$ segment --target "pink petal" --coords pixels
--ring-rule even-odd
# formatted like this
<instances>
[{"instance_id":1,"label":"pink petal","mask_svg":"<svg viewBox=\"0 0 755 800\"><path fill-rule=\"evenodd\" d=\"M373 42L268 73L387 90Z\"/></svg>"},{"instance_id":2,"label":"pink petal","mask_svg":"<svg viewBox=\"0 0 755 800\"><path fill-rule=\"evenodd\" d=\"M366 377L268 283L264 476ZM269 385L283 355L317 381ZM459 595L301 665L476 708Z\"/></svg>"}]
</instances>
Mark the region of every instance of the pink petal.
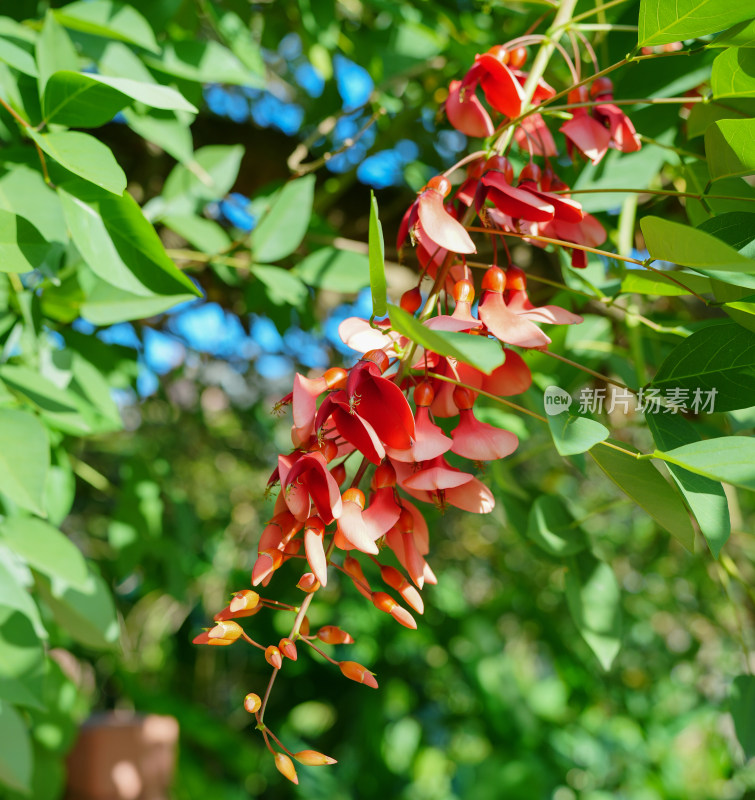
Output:
<instances>
[{"instance_id":1,"label":"pink petal","mask_svg":"<svg viewBox=\"0 0 755 800\"><path fill-rule=\"evenodd\" d=\"M502 173L495 171L490 171L483 176L482 180L483 184L489 187L488 197L498 210L514 218L521 218L537 222L546 222L554 218L555 211L554 206L531 193L509 185Z\"/></svg>"},{"instance_id":2,"label":"pink petal","mask_svg":"<svg viewBox=\"0 0 755 800\"><path fill-rule=\"evenodd\" d=\"M429 463L404 481L402 485L408 489L431 492L460 486L472 480L473 476L448 466L440 456Z\"/></svg>"},{"instance_id":3,"label":"pink petal","mask_svg":"<svg viewBox=\"0 0 755 800\"><path fill-rule=\"evenodd\" d=\"M401 336L394 331L381 331L370 325L367 320L356 317L349 317L339 324L338 333L344 344L357 352L365 353L371 350L392 348L392 343L400 341ZM378 323L377 325L385 324L387 328L388 323Z\"/></svg>"},{"instance_id":4,"label":"pink petal","mask_svg":"<svg viewBox=\"0 0 755 800\"><path fill-rule=\"evenodd\" d=\"M448 451L451 447L452 441L430 420L428 408L420 407L416 410L415 423L415 441L411 448L402 450L387 448L387 453L391 459L410 463L427 461L435 458Z\"/></svg>"},{"instance_id":5,"label":"pink petal","mask_svg":"<svg viewBox=\"0 0 755 800\"><path fill-rule=\"evenodd\" d=\"M457 488L446 489L445 494L445 501L449 504L472 513L490 513L495 506L495 500L489 489L478 479L474 478L469 482Z\"/></svg>"},{"instance_id":6,"label":"pink petal","mask_svg":"<svg viewBox=\"0 0 755 800\"><path fill-rule=\"evenodd\" d=\"M629 117L619 108L612 104L602 104L595 107L594 111L597 116L608 120L610 128L611 146L624 153L634 152L641 149L641 141Z\"/></svg>"},{"instance_id":7,"label":"pink petal","mask_svg":"<svg viewBox=\"0 0 755 800\"><path fill-rule=\"evenodd\" d=\"M533 382L530 370L520 355L511 350L504 348L505 363L488 376L482 376L481 388L490 393L501 396L507 396L520 394L528 390Z\"/></svg>"},{"instance_id":8,"label":"pink petal","mask_svg":"<svg viewBox=\"0 0 755 800\"><path fill-rule=\"evenodd\" d=\"M323 534L313 529L305 529L304 536L305 551L307 560L315 576L322 586L326 586L327 582L327 562L323 544Z\"/></svg>"},{"instance_id":9,"label":"pink petal","mask_svg":"<svg viewBox=\"0 0 755 800\"><path fill-rule=\"evenodd\" d=\"M418 199L418 213L421 229L420 236L424 235L429 240L439 246L456 253L470 254L476 252L475 245L461 223L448 213L444 205L443 198L439 192L433 189L425 189Z\"/></svg>"},{"instance_id":10,"label":"pink petal","mask_svg":"<svg viewBox=\"0 0 755 800\"><path fill-rule=\"evenodd\" d=\"M465 90L462 97L462 81L451 81L445 107L448 119L452 126L467 136L483 138L492 135L495 129L489 115L475 94L473 87Z\"/></svg>"},{"instance_id":11,"label":"pink petal","mask_svg":"<svg viewBox=\"0 0 755 800\"><path fill-rule=\"evenodd\" d=\"M362 510L358 504L351 501L343 502L343 509L337 523L340 532L355 548L363 552L377 555L379 551L374 541L371 537L367 527L362 517Z\"/></svg>"},{"instance_id":12,"label":"pink petal","mask_svg":"<svg viewBox=\"0 0 755 800\"><path fill-rule=\"evenodd\" d=\"M305 440L314 433L314 423L317 407L316 400L319 395L327 389L325 378L309 379L296 372L293 384L293 400L292 404L293 420L298 436Z\"/></svg>"},{"instance_id":13,"label":"pink petal","mask_svg":"<svg viewBox=\"0 0 755 800\"><path fill-rule=\"evenodd\" d=\"M561 126L560 131L594 164L599 163L606 153L610 142L610 132L592 117L585 114L575 115L575 116Z\"/></svg>"},{"instance_id":14,"label":"pink petal","mask_svg":"<svg viewBox=\"0 0 755 800\"><path fill-rule=\"evenodd\" d=\"M476 461L486 461L504 458L514 452L518 446L518 438L510 432L479 421L475 417L471 409L461 409L460 414L460 422L452 434L453 440L452 452L465 458Z\"/></svg>"},{"instance_id":15,"label":"pink petal","mask_svg":"<svg viewBox=\"0 0 755 800\"><path fill-rule=\"evenodd\" d=\"M395 500L395 495L393 487L383 487L375 490L371 496L369 504L362 514L362 518L367 528L369 536L375 541L386 534L398 521L401 511Z\"/></svg>"},{"instance_id":16,"label":"pink petal","mask_svg":"<svg viewBox=\"0 0 755 800\"><path fill-rule=\"evenodd\" d=\"M486 291L479 306L479 313L488 330L502 342L526 348L537 348L547 346L551 340L546 334L530 321L511 311L505 304L501 293Z\"/></svg>"}]
</instances>

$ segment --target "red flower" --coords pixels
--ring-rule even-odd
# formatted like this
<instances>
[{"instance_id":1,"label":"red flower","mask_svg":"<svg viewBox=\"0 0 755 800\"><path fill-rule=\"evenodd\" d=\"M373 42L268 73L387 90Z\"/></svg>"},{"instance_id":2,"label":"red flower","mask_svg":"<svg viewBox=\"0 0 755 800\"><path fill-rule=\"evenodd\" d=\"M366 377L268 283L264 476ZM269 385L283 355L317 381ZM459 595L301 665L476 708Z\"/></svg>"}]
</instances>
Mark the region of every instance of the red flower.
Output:
<instances>
[{"instance_id":1,"label":"red flower","mask_svg":"<svg viewBox=\"0 0 755 800\"><path fill-rule=\"evenodd\" d=\"M506 271L506 283L507 307L512 311L520 316L534 321L555 324L577 324L583 322L583 318L558 306L550 305L535 307L530 301L526 291L526 276L524 271L511 265Z\"/></svg>"},{"instance_id":2,"label":"red flower","mask_svg":"<svg viewBox=\"0 0 755 800\"><path fill-rule=\"evenodd\" d=\"M462 81L455 80L451 82L445 108L449 121L453 127L468 136L484 138L493 135L495 128L489 115L473 90L463 86Z\"/></svg>"},{"instance_id":3,"label":"red flower","mask_svg":"<svg viewBox=\"0 0 755 800\"><path fill-rule=\"evenodd\" d=\"M460 416L460 422L452 433L453 441L452 452L465 458L476 461L494 460L504 458L514 452L518 446L518 438L513 433L478 421L473 412L474 397L472 392L462 387L456 387L453 394L454 401L459 410Z\"/></svg>"},{"instance_id":4,"label":"red flower","mask_svg":"<svg viewBox=\"0 0 755 800\"><path fill-rule=\"evenodd\" d=\"M310 452L302 455L291 465L287 456L279 456L279 470L281 482L281 492L290 511L298 520L306 520L310 515L312 504L316 509L317 513L324 523L328 524L341 515L342 505L339 487L327 467L327 461L321 452Z\"/></svg>"},{"instance_id":5,"label":"red flower","mask_svg":"<svg viewBox=\"0 0 755 800\"><path fill-rule=\"evenodd\" d=\"M434 392L430 384L426 381L421 383L415 388L414 397L417 408L415 416L415 440L410 448L403 450L388 448L387 453L390 458L394 460L410 463L427 461L443 454L451 448L452 442L430 419L429 407L432 403L434 398Z\"/></svg>"}]
</instances>

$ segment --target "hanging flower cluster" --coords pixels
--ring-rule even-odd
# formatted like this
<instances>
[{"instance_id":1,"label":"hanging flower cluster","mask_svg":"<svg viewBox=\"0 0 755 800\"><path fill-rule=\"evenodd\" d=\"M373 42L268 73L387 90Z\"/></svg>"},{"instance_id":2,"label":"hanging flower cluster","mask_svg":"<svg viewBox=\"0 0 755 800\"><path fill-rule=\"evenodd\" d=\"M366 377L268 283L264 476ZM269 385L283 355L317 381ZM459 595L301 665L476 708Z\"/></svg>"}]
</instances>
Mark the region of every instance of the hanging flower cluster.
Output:
<instances>
[{"instance_id":1,"label":"hanging flower cluster","mask_svg":"<svg viewBox=\"0 0 755 800\"><path fill-rule=\"evenodd\" d=\"M483 514L494 509L494 496L478 475L482 463L508 457L519 446L516 435L478 420L474 407L480 393L502 397L526 392L533 380L523 359L513 348L546 350L552 341L541 325L580 324L580 316L554 305L536 306L528 298L526 273L515 266L488 265L482 277L478 304L467 258L478 250L469 230L496 238L510 234L539 246L555 243L570 250L573 267L586 267L585 249L603 243L606 231L569 196L568 186L556 175L549 160L558 150L541 113L532 111L555 96L556 91L540 78L527 97L526 48L500 45L479 56L463 78L451 82L445 108L450 124L471 137L490 137L514 121L513 139L530 157L518 176L498 145L464 159L465 174L458 168L430 179L405 214L396 241L400 252L412 243L421 269L418 285L401 296L400 307L428 330L500 341L504 363L487 373L461 360L423 348L385 323L349 318L340 325L340 337L362 357L350 369L333 368L316 378L296 374L291 393L277 404L277 410L292 409L291 452L280 454L268 488L279 487L272 518L263 530L251 576L252 587L266 587L283 563L294 560L302 567L297 586L304 596L296 606L261 597L255 589L241 589L215 618L215 626L197 636L194 643L226 646L242 639L262 651L274 672L263 699L251 692L243 705L254 716L281 773L298 783L292 759L306 765L333 764L334 759L312 750L291 753L262 720L273 679L303 643L337 666L345 677L375 689L379 685L370 669L351 660L338 660L320 647L352 644L351 635L331 624L312 632L306 612L315 594L338 569L366 600L407 628L417 628L415 614L423 614L422 588L438 581L427 559L432 546L422 504ZM599 78L568 93L573 117L561 126L569 154L599 162L610 148L632 153L641 143L630 121L613 102L610 80ZM290 634L276 645L256 643L238 622L267 608L288 609L295 615ZM426 276L435 282L424 302L419 285ZM441 429L438 419L452 420ZM445 314L439 303L445 292ZM455 192L450 178L459 178Z\"/></svg>"}]
</instances>

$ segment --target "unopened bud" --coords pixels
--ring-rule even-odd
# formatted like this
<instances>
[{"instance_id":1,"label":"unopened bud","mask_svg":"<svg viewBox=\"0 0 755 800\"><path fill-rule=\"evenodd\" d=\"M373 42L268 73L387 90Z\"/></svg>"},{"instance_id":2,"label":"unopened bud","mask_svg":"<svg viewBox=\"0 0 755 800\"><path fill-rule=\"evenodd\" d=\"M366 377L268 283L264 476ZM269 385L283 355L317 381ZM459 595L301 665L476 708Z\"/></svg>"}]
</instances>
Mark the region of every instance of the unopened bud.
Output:
<instances>
[{"instance_id":1,"label":"unopened bud","mask_svg":"<svg viewBox=\"0 0 755 800\"><path fill-rule=\"evenodd\" d=\"M376 689L378 688L378 684L373 674L363 666L356 662L350 661L343 661L338 664L342 674L346 677L357 682Z\"/></svg>"},{"instance_id":2,"label":"unopened bud","mask_svg":"<svg viewBox=\"0 0 755 800\"><path fill-rule=\"evenodd\" d=\"M294 753L294 758L300 763L307 766L331 765L337 763L336 760L320 752L312 750L305 750Z\"/></svg>"},{"instance_id":3,"label":"unopened bud","mask_svg":"<svg viewBox=\"0 0 755 800\"><path fill-rule=\"evenodd\" d=\"M308 593L316 592L320 587L320 583L312 572L304 573L297 584L297 588Z\"/></svg>"},{"instance_id":4,"label":"unopened bud","mask_svg":"<svg viewBox=\"0 0 755 800\"><path fill-rule=\"evenodd\" d=\"M402 309L410 314L414 314L418 309L422 302L422 296L418 287L414 287L403 294L400 300L400 305Z\"/></svg>"},{"instance_id":5,"label":"unopened bud","mask_svg":"<svg viewBox=\"0 0 755 800\"><path fill-rule=\"evenodd\" d=\"M260 696L254 693L250 693L246 695L244 702L244 707L246 711L252 714L256 713L261 707L262 702Z\"/></svg>"},{"instance_id":6,"label":"unopened bud","mask_svg":"<svg viewBox=\"0 0 755 800\"><path fill-rule=\"evenodd\" d=\"M259 594L252 590L244 590L235 593L229 605L229 609L233 613L242 611L255 609L259 603Z\"/></svg>"},{"instance_id":7,"label":"unopened bud","mask_svg":"<svg viewBox=\"0 0 755 800\"><path fill-rule=\"evenodd\" d=\"M410 613L384 592L373 592L372 597L373 604L380 610L391 615L398 622L408 628L413 629L417 628L416 622Z\"/></svg>"},{"instance_id":8,"label":"unopened bud","mask_svg":"<svg viewBox=\"0 0 755 800\"><path fill-rule=\"evenodd\" d=\"M239 624L232 620L218 621L215 626L208 632L209 639L220 639L232 642L241 637L243 630Z\"/></svg>"},{"instance_id":9,"label":"unopened bud","mask_svg":"<svg viewBox=\"0 0 755 800\"><path fill-rule=\"evenodd\" d=\"M326 385L328 389L339 389L345 387L348 376L346 370L340 367L335 367L327 370L323 376Z\"/></svg>"},{"instance_id":10,"label":"unopened bud","mask_svg":"<svg viewBox=\"0 0 755 800\"><path fill-rule=\"evenodd\" d=\"M381 576L387 585L399 592L404 600L416 611L422 615L424 611L424 604L420 595L416 588L403 576L399 570L391 566L381 566Z\"/></svg>"},{"instance_id":11,"label":"unopened bud","mask_svg":"<svg viewBox=\"0 0 755 800\"><path fill-rule=\"evenodd\" d=\"M496 293L502 293L506 287L506 276L503 270L496 266L492 266L484 274L482 282L482 289L492 291Z\"/></svg>"},{"instance_id":12,"label":"unopened bud","mask_svg":"<svg viewBox=\"0 0 755 800\"><path fill-rule=\"evenodd\" d=\"M306 615L302 620L299 629L299 633L303 636L307 636L310 632L310 623L309 619Z\"/></svg>"},{"instance_id":13,"label":"unopened bud","mask_svg":"<svg viewBox=\"0 0 755 800\"><path fill-rule=\"evenodd\" d=\"M330 439L324 439L315 449L321 453L327 462L329 462L337 456L338 448L336 444Z\"/></svg>"},{"instance_id":14,"label":"unopened bud","mask_svg":"<svg viewBox=\"0 0 755 800\"><path fill-rule=\"evenodd\" d=\"M388 367L390 359L384 351L379 349L375 349L367 352L362 358L363 361L370 361L376 364L380 370L382 374Z\"/></svg>"},{"instance_id":15,"label":"unopened bud","mask_svg":"<svg viewBox=\"0 0 755 800\"><path fill-rule=\"evenodd\" d=\"M268 549L259 554L252 571L252 585L256 586L268 577L272 575L273 572L279 568L283 561L283 554L280 550L274 549Z\"/></svg>"},{"instance_id":16,"label":"unopened bud","mask_svg":"<svg viewBox=\"0 0 755 800\"><path fill-rule=\"evenodd\" d=\"M280 669L282 665L282 656L279 648L273 645L269 645L265 651L265 658L268 663L276 669Z\"/></svg>"},{"instance_id":17,"label":"unopened bud","mask_svg":"<svg viewBox=\"0 0 755 800\"><path fill-rule=\"evenodd\" d=\"M344 464L340 463L332 468L330 471L332 476L335 481L339 486L343 483L346 478L346 469Z\"/></svg>"},{"instance_id":18,"label":"unopened bud","mask_svg":"<svg viewBox=\"0 0 755 800\"><path fill-rule=\"evenodd\" d=\"M474 394L469 390L464 387L460 387L456 386L453 392L453 400L458 409L463 410L468 410L473 407L475 400Z\"/></svg>"},{"instance_id":19,"label":"unopened bud","mask_svg":"<svg viewBox=\"0 0 755 800\"><path fill-rule=\"evenodd\" d=\"M343 566L345 571L352 579L356 588L362 595L371 600L371 592L369 585L358 560L352 556L347 556L344 560Z\"/></svg>"},{"instance_id":20,"label":"unopened bud","mask_svg":"<svg viewBox=\"0 0 755 800\"><path fill-rule=\"evenodd\" d=\"M350 644L354 642L354 640L350 634L343 630L335 626L322 626L317 634L317 638L327 644L335 645L338 644Z\"/></svg>"},{"instance_id":21,"label":"unopened bud","mask_svg":"<svg viewBox=\"0 0 755 800\"><path fill-rule=\"evenodd\" d=\"M286 755L280 752L275 752L275 766L282 775L295 784L299 783L297 774L292 760Z\"/></svg>"},{"instance_id":22,"label":"unopened bud","mask_svg":"<svg viewBox=\"0 0 755 800\"><path fill-rule=\"evenodd\" d=\"M293 661L297 661L297 649L295 644L290 638L282 638L279 643L278 647L283 655Z\"/></svg>"},{"instance_id":23,"label":"unopened bud","mask_svg":"<svg viewBox=\"0 0 755 800\"><path fill-rule=\"evenodd\" d=\"M366 504L366 499L364 494L359 488L348 488L343 495L343 502L354 502L362 509L364 509Z\"/></svg>"},{"instance_id":24,"label":"unopened bud","mask_svg":"<svg viewBox=\"0 0 755 800\"><path fill-rule=\"evenodd\" d=\"M394 467L387 461L379 465L375 471L372 482L372 486L376 489L381 488L391 487L396 485L396 473Z\"/></svg>"},{"instance_id":25,"label":"unopened bud","mask_svg":"<svg viewBox=\"0 0 755 800\"><path fill-rule=\"evenodd\" d=\"M415 404L419 407L427 407L431 405L434 399L434 391L430 383L426 381L423 381L414 388L414 398Z\"/></svg>"}]
</instances>

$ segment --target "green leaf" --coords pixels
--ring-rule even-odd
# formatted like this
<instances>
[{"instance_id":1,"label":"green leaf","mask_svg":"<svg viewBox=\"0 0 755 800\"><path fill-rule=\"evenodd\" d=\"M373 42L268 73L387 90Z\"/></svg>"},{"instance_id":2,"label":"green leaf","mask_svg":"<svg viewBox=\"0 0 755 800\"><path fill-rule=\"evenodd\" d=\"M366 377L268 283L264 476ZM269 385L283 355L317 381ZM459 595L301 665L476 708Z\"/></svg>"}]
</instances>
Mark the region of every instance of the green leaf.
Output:
<instances>
[{"instance_id":1,"label":"green leaf","mask_svg":"<svg viewBox=\"0 0 755 800\"><path fill-rule=\"evenodd\" d=\"M137 11L129 5L111 0L79 0L54 12L58 21L67 28L85 33L135 44L155 53L160 51L152 29L146 19Z\"/></svg>"},{"instance_id":2,"label":"green leaf","mask_svg":"<svg viewBox=\"0 0 755 800\"><path fill-rule=\"evenodd\" d=\"M748 273L755 272L755 262L743 256L720 240L703 231L658 217L649 216L642 219L640 225L650 255L655 259L668 261L686 266L713 271L723 270Z\"/></svg>"},{"instance_id":3,"label":"green leaf","mask_svg":"<svg viewBox=\"0 0 755 800\"><path fill-rule=\"evenodd\" d=\"M36 60L39 70L39 89L42 94L49 78L53 73L63 70L78 71L78 56L74 45L65 30L56 20L53 11L48 9L36 47Z\"/></svg>"},{"instance_id":4,"label":"green leaf","mask_svg":"<svg viewBox=\"0 0 755 800\"><path fill-rule=\"evenodd\" d=\"M371 268L368 257L361 253L337 249L333 247L326 247L315 251L300 261L292 271L303 282L313 287L343 293L354 293L370 284Z\"/></svg>"},{"instance_id":5,"label":"green leaf","mask_svg":"<svg viewBox=\"0 0 755 800\"><path fill-rule=\"evenodd\" d=\"M755 51L748 48L730 48L718 55L713 64L711 78L711 85L714 99L733 98L755 98Z\"/></svg>"},{"instance_id":6,"label":"green leaf","mask_svg":"<svg viewBox=\"0 0 755 800\"><path fill-rule=\"evenodd\" d=\"M69 585L84 590L88 580L88 571L84 558L76 546L60 531L44 521L29 517L7 517L0 525L0 538L18 555L25 559L28 565L51 578L57 578Z\"/></svg>"},{"instance_id":7,"label":"green leaf","mask_svg":"<svg viewBox=\"0 0 755 800\"><path fill-rule=\"evenodd\" d=\"M755 213L739 212L728 212L709 219L699 225L698 229L710 234L723 241L745 257L755 260Z\"/></svg>"},{"instance_id":8,"label":"green leaf","mask_svg":"<svg viewBox=\"0 0 755 800\"><path fill-rule=\"evenodd\" d=\"M746 47L751 48L755 47L755 20L746 20L721 33L714 39L707 44L708 48L729 47Z\"/></svg>"},{"instance_id":9,"label":"green leaf","mask_svg":"<svg viewBox=\"0 0 755 800\"><path fill-rule=\"evenodd\" d=\"M679 495L648 460L640 460L611 448L601 447L593 450L590 454L606 475L626 494L648 513L658 524L672 535L691 553L694 547L694 532L686 509ZM621 447L628 448L622 442Z\"/></svg>"},{"instance_id":10,"label":"green leaf","mask_svg":"<svg viewBox=\"0 0 755 800\"><path fill-rule=\"evenodd\" d=\"M557 452L563 456L568 456L586 452L598 443L608 438L610 431L604 425L586 416L581 416L570 413L567 405L562 406L559 413L554 413L548 404L550 395L547 389L544 400L547 421Z\"/></svg>"},{"instance_id":11,"label":"green leaf","mask_svg":"<svg viewBox=\"0 0 755 800\"><path fill-rule=\"evenodd\" d=\"M690 294L691 289L699 294L712 293L711 280L707 277L693 273L675 270L668 276L662 273L652 272L641 269L628 269L622 279L621 288L621 293L636 293L645 295L666 296L678 296ZM673 282L672 277L680 283Z\"/></svg>"},{"instance_id":12,"label":"green leaf","mask_svg":"<svg viewBox=\"0 0 755 800\"><path fill-rule=\"evenodd\" d=\"M727 436L691 443L665 452L655 451L654 456L670 464L676 464L690 471L717 481L721 481L755 491L755 439L737 436Z\"/></svg>"},{"instance_id":13,"label":"green leaf","mask_svg":"<svg viewBox=\"0 0 755 800\"><path fill-rule=\"evenodd\" d=\"M6 651L10 644L15 644L22 650L40 647L39 639L48 639L48 633L42 622L38 608L27 589L33 582L33 577L27 566L14 557L10 550L0 540L0 601L0 609L3 609L3 620L7 619L10 610L18 612L30 627L30 635L10 637L10 643L6 642ZM19 653L18 657L28 666L29 654ZM22 670L17 674L22 674Z\"/></svg>"},{"instance_id":14,"label":"green leaf","mask_svg":"<svg viewBox=\"0 0 755 800\"><path fill-rule=\"evenodd\" d=\"M145 218L140 208L127 192L118 197L84 181L70 181L57 188L71 235L80 253L94 273L114 286L136 295L148 296L153 295L174 296L177 303L188 295L197 297L200 293L190 279L180 272L169 258L155 230Z\"/></svg>"},{"instance_id":15,"label":"green leaf","mask_svg":"<svg viewBox=\"0 0 755 800\"><path fill-rule=\"evenodd\" d=\"M244 151L243 146L237 145L230 146L219 145L203 147L194 153L194 160L188 164L179 164L172 170L165 182L161 198L151 202L145 210L151 218L160 218L164 216L183 216L200 213L206 203L221 198L228 193L236 181Z\"/></svg>"},{"instance_id":16,"label":"green leaf","mask_svg":"<svg viewBox=\"0 0 755 800\"><path fill-rule=\"evenodd\" d=\"M670 474L690 507L713 554L717 559L721 549L730 536L731 528L727 497L720 483L692 473L673 464L668 464ZM665 451L700 439L692 425L680 414L646 413L646 420L658 448Z\"/></svg>"},{"instance_id":17,"label":"green leaf","mask_svg":"<svg viewBox=\"0 0 755 800\"><path fill-rule=\"evenodd\" d=\"M46 122L78 127L98 127L110 121L117 112L129 105L135 100L153 108L197 113L197 109L175 90L166 86L123 78L62 70L52 74L46 84L42 104Z\"/></svg>"},{"instance_id":18,"label":"green leaf","mask_svg":"<svg viewBox=\"0 0 755 800\"><path fill-rule=\"evenodd\" d=\"M622 625L621 591L617 580L610 565L591 556L577 560L573 559L566 576L565 587L568 606L576 627L597 658L604 670L609 670L621 647Z\"/></svg>"},{"instance_id":19,"label":"green leaf","mask_svg":"<svg viewBox=\"0 0 755 800\"><path fill-rule=\"evenodd\" d=\"M729 411L755 405L755 334L734 323L727 322L709 326L697 331L679 343L663 362L651 384L663 392L677 387L689 391L689 402L683 404L694 408L695 393L698 389L702 396L698 396L697 412L705 405L708 393L714 390L713 402L715 411Z\"/></svg>"},{"instance_id":20,"label":"green leaf","mask_svg":"<svg viewBox=\"0 0 755 800\"><path fill-rule=\"evenodd\" d=\"M60 203L54 190L47 185L39 172L22 165L14 167L0 179L0 208L11 212L27 219L48 241L65 243L69 239Z\"/></svg>"},{"instance_id":21,"label":"green leaf","mask_svg":"<svg viewBox=\"0 0 755 800\"><path fill-rule=\"evenodd\" d=\"M110 325L125 321L141 319L162 313L171 308L179 302L194 299L195 295L191 294L163 296L159 295L149 296L139 295L125 291L100 280L96 280L89 289L85 300L80 307L80 315L87 321L95 325L103 326Z\"/></svg>"},{"instance_id":22,"label":"green leaf","mask_svg":"<svg viewBox=\"0 0 755 800\"><path fill-rule=\"evenodd\" d=\"M110 148L89 134L72 131L65 131L45 134L29 131L30 136L44 152L69 171L102 188L117 195L122 195L127 185L126 175L117 162Z\"/></svg>"},{"instance_id":23,"label":"green leaf","mask_svg":"<svg viewBox=\"0 0 755 800\"><path fill-rule=\"evenodd\" d=\"M150 113L141 114L132 109L127 108L122 111L128 125L133 131L146 140L159 147L182 164L189 164L194 158L193 139L189 125L185 122L177 118L173 112L154 110Z\"/></svg>"},{"instance_id":24,"label":"green leaf","mask_svg":"<svg viewBox=\"0 0 755 800\"><path fill-rule=\"evenodd\" d=\"M40 267L45 261L50 250L51 246L34 226L24 218L0 209L0 271L5 272L23 273Z\"/></svg>"},{"instance_id":25,"label":"green leaf","mask_svg":"<svg viewBox=\"0 0 755 800\"><path fill-rule=\"evenodd\" d=\"M540 495L533 503L528 517L527 536L542 549L550 555L558 558L573 555L585 549L587 542L584 531L576 524L572 515L559 497L552 495Z\"/></svg>"},{"instance_id":26,"label":"green leaf","mask_svg":"<svg viewBox=\"0 0 755 800\"><path fill-rule=\"evenodd\" d=\"M755 119L740 120L736 119L724 119L716 122L707 128L705 134L705 148L711 179L716 180L723 178L749 175L755 172Z\"/></svg>"},{"instance_id":27,"label":"green leaf","mask_svg":"<svg viewBox=\"0 0 755 800\"><path fill-rule=\"evenodd\" d=\"M50 461L49 444L46 430L34 415L26 411L0 408L0 491L18 505L41 516L45 516L44 501L45 482Z\"/></svg>"},{"instance_id":28,"label":"green leaf","mask_svg":"<svg viewBox=\"0 0 755 800\"><path fill-rule=\"evenodd\" d=\"M389 305L388 310L391 324L394 329L422 347L437 354L454 358L470 365L486 374L490 374L504 363L505 355L498 341L485 337L461 333L432 330L424 326L413 316L397 306Z\"/></svg>"},{"instance_id":29,"label":"green leaf","mask_svg":"<svg viewBox=\"0 0 755 800\"><path fill-rule=\"evenodd\" d=\"M687 137L691 139L704 134L708 126L721 119L747 119L755 115L755 99L731 99L724 102L714 101L694 104L687 121Z\"/></svg>"},{"instance_id":30,"label":"green leaf","mask_svg":"<svg viewBox=\"0 0 755 800\"><path fill-rule=\"evenodd\" d=\"M369 264L370 284L372 296L373 315L382 316L387 313L387 291L385 271L385 250L383 232L378 213L378 204L373 191L371 189L371 196L369 226Z\"/></svg>"},{"instance_id":31,"label":"green leaf","mask_svg":"<svg viewBox=\"0 0 755 800\"><path fill-rule=\"evenodd\" d=\"M4 745L0 748L0 783L24 794L29 794L31 790L32 764L33 760L31 743L26 725L17 711L7 702L0 700L0 740Z\"/></svg>"},{"instance_id":32,"label":"green leaf","mask_svg":"<svg viewBox=\"0 0 755 800\"><path fill-rule=\"evenodd\" d=\"M227 249L231 246L232 240L226 231L217 222L195 215L188 215L184 216L166 216L161 218L162 223L185 239L193 247L209 255L218 253Z\"/></svg>"},{"instance_id":33,"label":"green leaf","mask_svg":"<svg viewBox=\"0 0 755 800\"><path fill-rule=\"evenodd\" d=\"M293 253L299 246L307 230L312 212L315 178L313 174L287 182L276 195L268 211L258 224L252 234L251 243L254 260L265 263L277 261Z\"/></svg>"},{"instance_id":34,"label":"green leaf","mask_svg":"<svg viewBox=\"0 0 755 800\"><path fill-rule=\"evenodd\" d=\"M279 267L266 265L253 265L251 269L252 274L265 286L266 295L269 301L276 305L286 305L301 309L309 298L310 294L306 286L293 270L287 270Z\"/></svg>"},{"instance_id":35,"label":"green leaf","mask_svg":"<svg viewBox=\"0 0 755 800\"><path fill-rule=\"evenodd\" d=\"M0 602L0 700L8 700L16 705L22 704L29 707L44 708L39 699L43 689L45 668L44 649L31 619L14 605L10 605ZM38 619L38 612L28 592L13 581L14 588L28 599L34 607L34 614ZM9 577L9 573L0 568L0 576L6 581ZM15 690L19 694L11 694Z\"/></svg>"},{"instance_id":36,"label":"green leaf","mask_svg":"<svg viewBox=\"0 0 755 800\"><path fill-rule=\"evenodd\" d=\"M744 751L746 759L751 759L755 754L755 675L738 675L732 683L729 698L729 708L734 722L734 726L737 738Z\"/></svg>"},{"instance_id":37,"label":"green leaf","mask_svg":"<svg viewBox=\"0 0 755 800\"><path fill-rule=\"evenodd\" d=\"M66 583L55 579L51 581L41 577L37 577L37 587L41 596L56 620L75 640L93 649L111 649L119 636L119 627L111 592L101 577L89 567L89 575L83 587L75 589Z\"/></svg>"},{"instance_id":38,"label":"green leaf","mask_svg":"<svg viewBox=\"0 0 755 800\"><path fill-rule=\"evenodd\" d=\"M260 87L265 84L263 77L243 64L231 51L216 41L187 40L178 42L169 42L165 47L161 57L146 57L145 62L152 68L179 78L199 83L221 83L235 85ZM245 34L250 37L249 31Z\"/></svg>"},{"instance_id":39,"label":"green leaf","mask_svg":"<svg viewBox=\"0 0 755 800\"><path fill-rule=\"evenodd\" d=\"M0 61L4 62L20 72L33 78L38 78L38 68L32 55L25 49L19 45L1 36L0 37Z\"/></svg>"},{"instance_id":40,"label":"green leaf","mask_svg":"<svg viewBox=\"0 0 755 800\"><path fill-rule=\"evenodd\" d=\"M733 3L726 0L641 0L639 16L638 46L660 45L698 37L719 32L752 16L752 10L747 3Z\"/></svg>"}]
</instances>

